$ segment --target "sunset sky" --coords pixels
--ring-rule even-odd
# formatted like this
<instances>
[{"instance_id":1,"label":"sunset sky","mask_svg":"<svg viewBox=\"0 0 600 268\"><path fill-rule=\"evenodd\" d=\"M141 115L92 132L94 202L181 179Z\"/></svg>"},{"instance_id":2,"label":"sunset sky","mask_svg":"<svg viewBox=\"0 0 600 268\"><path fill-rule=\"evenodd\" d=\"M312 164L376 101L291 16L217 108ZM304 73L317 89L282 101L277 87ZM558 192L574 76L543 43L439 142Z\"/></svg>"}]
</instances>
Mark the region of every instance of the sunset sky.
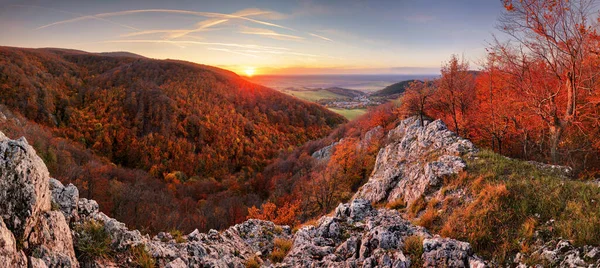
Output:
<instances>
[{"instance_id":1,"label":"sunset sky","mask_svg":"<svg viewBox=\"0 0 600 268\"><path fill-rule=\"evenodd\" d=\"M502 12L502 4L495 0L422 1L412 0L376 1L229 1L225 0L215 1L68 1L0 0L0 45L24 47L54 47L78 49L92 52L127 51L153 58L179 59L226 68L241 74L254 69L257 74L426 74L439 72L439 66L453 53L462 54L472 61L483 58L486 41L491 41L497 16Z\"/></svg>"}]
</instances>

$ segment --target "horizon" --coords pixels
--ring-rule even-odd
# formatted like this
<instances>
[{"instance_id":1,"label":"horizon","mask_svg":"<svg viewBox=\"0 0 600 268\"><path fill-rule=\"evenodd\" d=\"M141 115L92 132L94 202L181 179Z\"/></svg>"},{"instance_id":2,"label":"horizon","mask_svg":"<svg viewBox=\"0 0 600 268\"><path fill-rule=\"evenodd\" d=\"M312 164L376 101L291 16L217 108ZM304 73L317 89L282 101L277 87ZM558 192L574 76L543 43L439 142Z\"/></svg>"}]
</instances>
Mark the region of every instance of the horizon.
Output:
<instances>
[{"instance_id":1,"label":"horizon","mask_svg":"<svg viewBox=\"0 0 600 268\"><path fill-rule=\"evenodd\" d=\"M111 52L128 52L155 59L174 59L214 66L232 71L242 76L277 75L400 75L439 74L439 67L453 54L462 54L473 65L484 57L486 44L497 32L494 27L497 16L503 11L501 1L486 2L467 0L450 3L442 1L425 1L417 3L407 1L349 2L329 1L322 3L304 1L280 3L276 1L262 2L222 1L199 4L190 2L161 3L157 1L93 2L82 3L64 0L47 3L30 0L24 1L10 0L0 6L0 45L36 48L51 47L81 50L94 53Z\"/></svg>"}]
</instances>

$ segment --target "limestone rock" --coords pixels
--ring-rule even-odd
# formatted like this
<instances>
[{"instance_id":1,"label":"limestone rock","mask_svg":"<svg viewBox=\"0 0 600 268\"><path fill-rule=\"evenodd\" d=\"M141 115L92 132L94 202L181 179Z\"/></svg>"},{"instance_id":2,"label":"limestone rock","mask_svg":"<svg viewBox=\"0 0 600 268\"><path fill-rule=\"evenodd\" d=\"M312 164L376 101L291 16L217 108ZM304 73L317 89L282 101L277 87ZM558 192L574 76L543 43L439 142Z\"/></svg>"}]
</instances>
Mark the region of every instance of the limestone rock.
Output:
<instances>
[{"instance_id":1,"label":"limestone rock","mask_svg":"<svg viewBox=\"0 0 600 268\"><path fill-rule=\"evenodd\" d=\"M398 211L383 209L375 210L367 200L356 199L348 204L340 204L336 210L333 217L326 216L321 218L315 226L305 226L294 235L294 242L291 250L280 266L287 267L410 267L411 263L410 257L403 252L405 238L412 236L418 236L427 239L432 237L424 228L412 225L409 221L403 219ZM438 252L450 260L460 259L462 263L467 265L486 264L474 255L468 243L448 239L437 243L426 252L435 257ZM438 240L433 238L432 242Z\"/></svg>"},{"instance_id":2,"label":"limestone rock","mask_svg":"<svg viewBox=\"0 0 600 268\"><path fill-rule=\"evenodd\" d=\"M21 138L17 140L10 140L4 134L0 132L0 215L17 240L21 239L29 234L37 223L37 219L36 215L44 211L50 210L49 174L47 169L40 157L38 157L35 151L27 142L25 138Z\"/></svg>"},{"instance_id":3,"label":"limestone rock","mask_svg":"<svg viewBox=\"0 0 600 268\"><path fill-rule=\"evenodd\" d=\"M77 188L73 184L69 184L65 186L59 181L53 178L50 178L50 189L52 193L52 202L57 205L67 221L68 222L73 218L77 216L79 197L79 193Z\"/></svg>"},{"instance_id":4,"label":"limestone rock","mask_svg":"<svg viewBox=\"0 0 600 268\"><path fill-rule=\"evenodd\" d=\"M379 151L373 173L367 183L355 194L354 198L366 199L371 202L388 202L403 198L408 205L422 196L439 190L444 177L461 172L466 166L465 161L461 158L478 151L471 142L458 136L454 133L448 130L442 121L438 120L432 122L425 121L423 127L417 118L413 117L403 121L394 129L388 133L388 139L390 143Z\"/></svg>"},{"instance_id":5,"label":"limestone rock","mask_svg":"<svg viewBox=\"0 0 600 268\"><path fill-rule=\"evenodd\" d=\"M13 235L4 223L0 217L0 263L5 265L9 267L27 267L27 262L26 257L22 251L17 250L17 243Z\"/></svg>"}]
</instances>

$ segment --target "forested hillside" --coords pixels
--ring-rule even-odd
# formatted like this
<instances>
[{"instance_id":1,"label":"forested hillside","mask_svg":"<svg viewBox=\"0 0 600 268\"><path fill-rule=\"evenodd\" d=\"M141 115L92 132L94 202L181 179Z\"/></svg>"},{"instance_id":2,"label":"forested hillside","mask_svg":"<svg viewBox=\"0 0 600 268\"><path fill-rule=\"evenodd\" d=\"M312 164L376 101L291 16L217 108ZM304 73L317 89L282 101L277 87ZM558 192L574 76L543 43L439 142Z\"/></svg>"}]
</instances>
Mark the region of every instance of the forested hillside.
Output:
<instances>
[{"instance_id":1,"label":"forested hillside","mask_svg":"<svg viewBox=\"0 0 600 268\"><path fill-rule=\"evenodd\" d=\"M6 105L6 110L17 114L15 124L3 124L2 128L8 133L21 133L38 144L36 149L43 155L52 175L63 181L76 183L88 197L111 203L108 207L121 206L109 212L115 214L120 210L135 214L151 215L150 209L137 202L127 202L123 200L126 196L116 190L118 183L151 183L139 178L152 178L156 191L164 191L168 188L172 197L186 204L187 213L197 213L200 208L208 208L211 219L216 207L228 207L220 209L221 214L232 206L239 211L228 217L213 216L221 222L206 222L207 215L189 215L192 219L183 220L187 215L173 215L179 226L167 226L157 221L153 223L129 219L121 219L138 227L163 228L222 227L245 218L247 200L239 199L253 190L243 186L281 151L327 134L334 126L346 120L317 105L304 102L267 88L247 82L231 72L213 67L172 60L161 61L136 57L108 56L70 50L48 49L26 49L2 47L0 51L0 103ZM206 204L210 197L219 195L218 202L233 202L237 204ZM89 157L73 156L74 152L85 152ZM128 193L133 198L140 198L144 185L140 193ZM172 213L182 213L177 203ZM230 200L231 196L237 196L236 202ZM28 119L18 119L19 113ZM65 146L76 149L67 152ZM256 197L253 202L260 202Z\"/></svg>"}]
</instances>

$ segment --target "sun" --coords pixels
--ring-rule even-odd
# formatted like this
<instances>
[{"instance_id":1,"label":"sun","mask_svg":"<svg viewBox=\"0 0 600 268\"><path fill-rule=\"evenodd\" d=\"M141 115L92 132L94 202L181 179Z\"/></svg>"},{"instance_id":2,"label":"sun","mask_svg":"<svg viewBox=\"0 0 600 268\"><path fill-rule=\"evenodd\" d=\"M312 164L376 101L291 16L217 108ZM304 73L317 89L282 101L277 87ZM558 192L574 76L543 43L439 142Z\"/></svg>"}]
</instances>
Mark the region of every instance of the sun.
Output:
<instances>
[{"instance_id":1,"label":"sun","mask_svg":"<svg viewBox=\"0 0 600 268\"><path fill-rule=\"evenodd\" d=\"M255 74L256 70L254 67L249 67L245 69L244 72L248 77L252 77Z\"/></svg>"}]
</instances>

